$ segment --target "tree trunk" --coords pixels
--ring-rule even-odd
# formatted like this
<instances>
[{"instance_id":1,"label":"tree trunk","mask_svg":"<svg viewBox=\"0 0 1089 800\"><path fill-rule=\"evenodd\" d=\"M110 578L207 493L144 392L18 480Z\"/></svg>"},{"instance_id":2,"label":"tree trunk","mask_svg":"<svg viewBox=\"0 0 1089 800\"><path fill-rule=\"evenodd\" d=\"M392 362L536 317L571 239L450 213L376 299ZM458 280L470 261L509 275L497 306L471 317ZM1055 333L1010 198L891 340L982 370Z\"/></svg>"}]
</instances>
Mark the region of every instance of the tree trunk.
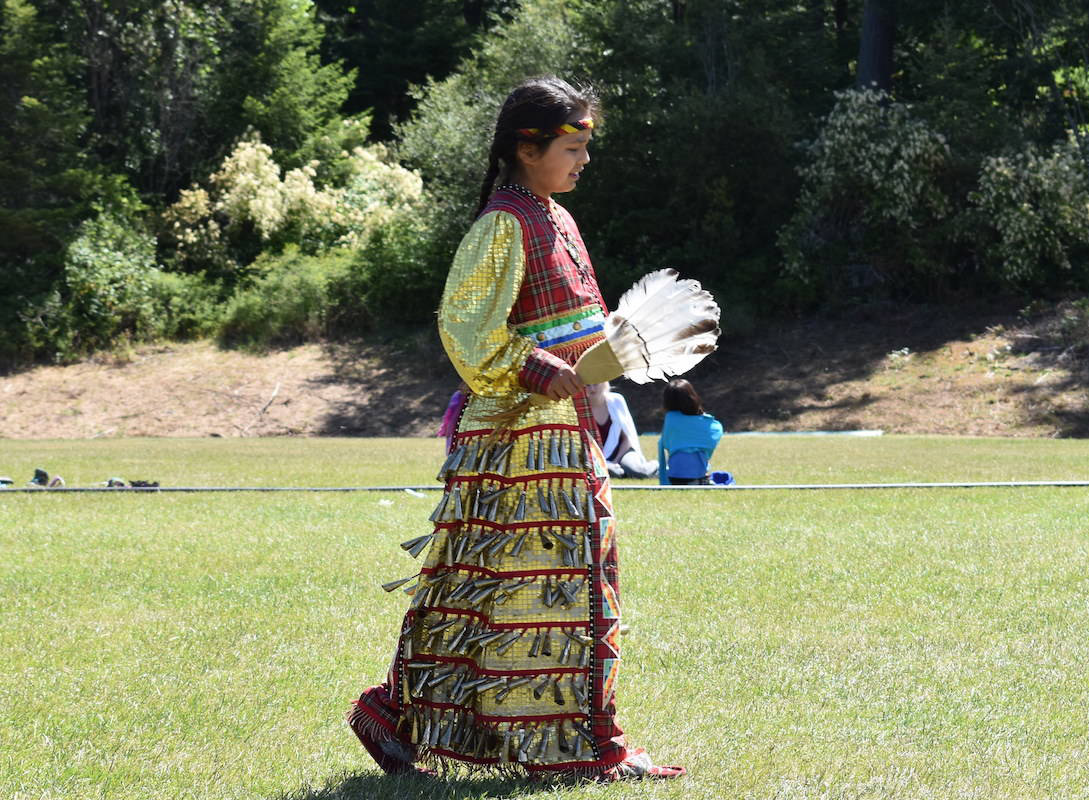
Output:
<instances>
[{"instance_id":1,"label":"tree trunk","mask_svg":"<svg viewBox=\"0 0 1089 800\"><path fill-rule=\"evenodd\" d=\"M895 0L865 0L863 15L858 64L857 85L861 88L877 88L887 91L891 89L893 65L893 49L895 30Z\"/></svg>"}]
</instances>

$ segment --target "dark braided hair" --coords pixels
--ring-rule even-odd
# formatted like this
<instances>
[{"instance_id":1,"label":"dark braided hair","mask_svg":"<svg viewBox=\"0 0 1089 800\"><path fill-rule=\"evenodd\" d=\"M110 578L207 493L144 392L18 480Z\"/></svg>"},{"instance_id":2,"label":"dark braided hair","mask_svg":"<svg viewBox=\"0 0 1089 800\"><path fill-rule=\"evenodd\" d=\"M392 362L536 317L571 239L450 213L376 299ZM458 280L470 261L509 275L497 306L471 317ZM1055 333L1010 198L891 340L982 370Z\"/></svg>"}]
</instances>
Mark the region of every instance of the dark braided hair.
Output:
<instances>
[{"instance_id":1,"label":"dark braided hair","mask_svg":"<svg viewBox=\"0 0 1089 800\"><path fill-rule=\"evenodd\" d=\"M474 219L487 204L497 179L504 170L508 173L517 166L517 147L519 141L529 141L518 137L518 130L529 128L551 130L569 121L576 112L598 119L598 96L588 87L576 88L556 76L545 76L524 81L510 93L499 112L489 155L489 161ZM550 139L534 143L543 150L551 143Z\"/></svg>"}]
</instances>

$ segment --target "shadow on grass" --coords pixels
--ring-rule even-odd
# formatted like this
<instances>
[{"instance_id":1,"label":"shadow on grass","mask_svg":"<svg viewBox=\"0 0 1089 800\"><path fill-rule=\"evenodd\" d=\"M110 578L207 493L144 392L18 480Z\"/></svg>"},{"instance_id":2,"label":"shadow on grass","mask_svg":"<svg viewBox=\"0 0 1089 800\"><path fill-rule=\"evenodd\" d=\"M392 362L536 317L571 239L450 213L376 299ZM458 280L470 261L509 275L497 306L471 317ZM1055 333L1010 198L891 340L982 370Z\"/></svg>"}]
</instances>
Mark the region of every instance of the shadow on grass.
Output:
<instances>
[{"instance_id":1,"label":"shadow on grass","mask_svg":"<svg viewBox=\"0 0 1089 800\"><path fill-rule=\"evenodd\" d=\"M548 783L532 783L527 780L492 777L467 777L463 776L431 777L422 775L392 776L376 772L369 772L356 775L341 776L330 781L320 789L306 788L293 793L279 796L274 800L394 800L484 800L497 800L504 798L530 797L536 793L549 787Z\"/></svg>"}]
</instances>

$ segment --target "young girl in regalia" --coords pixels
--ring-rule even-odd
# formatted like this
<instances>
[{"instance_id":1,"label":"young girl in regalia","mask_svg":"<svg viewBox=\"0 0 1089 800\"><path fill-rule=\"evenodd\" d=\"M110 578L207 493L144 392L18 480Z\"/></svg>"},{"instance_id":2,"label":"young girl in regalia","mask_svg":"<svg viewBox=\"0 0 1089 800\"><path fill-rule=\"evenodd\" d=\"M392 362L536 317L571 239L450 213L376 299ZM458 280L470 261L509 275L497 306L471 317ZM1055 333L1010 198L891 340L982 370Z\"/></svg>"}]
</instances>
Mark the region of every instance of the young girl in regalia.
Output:
<instances>
[{"instance_id":1,"label":"young girl in regalia","mask_svg":"<svg viewBox=\"0 0 1089 800\"><path fill-rule=\"evenodd\" d=\"M620 668L620 612L616 529L606 467L583 385L571 365L602 337L606 310L576 223L552 195L573 190L586 164L597 108L595 96L554 77L526 81L510 94L499 113L476 219L455 255L439 310L438 327L446 352L469 390L441 476L446 488L431 517L433 531L402 546L424 562L406 589L412 596L386 682L363 693L349 715L350 725L378 764L389 773L412 772L417 764L449 759L489 768L605 779L679 776L684 768L655 766L642 748L630 748L617 724L614 700Z\"/></svg>"}]
</instances>

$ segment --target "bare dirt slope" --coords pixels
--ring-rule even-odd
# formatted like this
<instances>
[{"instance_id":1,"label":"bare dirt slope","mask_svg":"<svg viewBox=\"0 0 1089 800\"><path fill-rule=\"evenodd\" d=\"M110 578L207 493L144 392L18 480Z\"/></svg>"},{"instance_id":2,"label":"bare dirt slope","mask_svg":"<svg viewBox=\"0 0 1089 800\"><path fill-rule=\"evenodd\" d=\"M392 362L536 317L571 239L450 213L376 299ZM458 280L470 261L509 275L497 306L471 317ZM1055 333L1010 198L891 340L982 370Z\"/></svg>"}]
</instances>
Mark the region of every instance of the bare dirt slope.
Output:
<instances>
[{"instance_id":1,"label":"bare dirt slope","mask_svg":"<svg viewBox=\"0 0 1089 800\"><path fill-rule=\"evenodd\" d=\"M824 430L879 429L889 432L1041 437L1089 435L1089 403L1085 321L1070 305L1060 305L1028 321L1014 307L893 309L871 308L845 317L767 325L746 338L723 338L720 349L689 376L704 397L706 407L732 430ZM312 344L262 355L221 349L207 342L149 346L72 365L40 367L0 378L0 438L76 438L114 436L430 435L457 380L430 331L393 344ZM653 432L660 423L660 385L643 387L619 381L641 429Z\"/></svg>"}]
</instances>

